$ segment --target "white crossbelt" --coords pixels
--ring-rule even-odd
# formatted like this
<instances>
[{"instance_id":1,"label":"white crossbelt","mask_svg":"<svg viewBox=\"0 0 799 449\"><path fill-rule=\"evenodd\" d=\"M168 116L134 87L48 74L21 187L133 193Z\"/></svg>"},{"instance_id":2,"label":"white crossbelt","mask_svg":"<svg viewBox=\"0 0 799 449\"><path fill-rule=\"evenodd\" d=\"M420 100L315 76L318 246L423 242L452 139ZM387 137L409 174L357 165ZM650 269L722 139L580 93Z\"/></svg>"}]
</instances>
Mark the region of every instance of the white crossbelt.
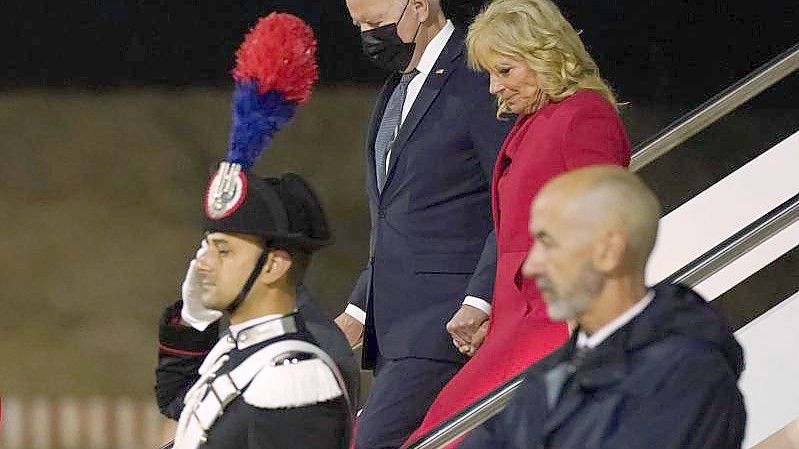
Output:
<instances>
[{"instance_id":1,"label":"white crossbelt","mask_svg":"<svg viewBox=\"0 0 799 449\"><path fill-rule=\"evenodd\" d=\"M335 363L328 355L315 345L299 340L284 340L270 345L254 353L230 372L217 377L215 373L229 357L223 355L206 374L190 390L186 397L186 406L181 415L175 440L174 449L195 449L207 440L208 431L214 423L224 412L225 407L242 394L243 390L247 387L260 370L269 365L273 359L284 353L298 351L312 354L325 363L334 374L347 403L349 402L345 383Z\"/></svg>"}]
</instances>

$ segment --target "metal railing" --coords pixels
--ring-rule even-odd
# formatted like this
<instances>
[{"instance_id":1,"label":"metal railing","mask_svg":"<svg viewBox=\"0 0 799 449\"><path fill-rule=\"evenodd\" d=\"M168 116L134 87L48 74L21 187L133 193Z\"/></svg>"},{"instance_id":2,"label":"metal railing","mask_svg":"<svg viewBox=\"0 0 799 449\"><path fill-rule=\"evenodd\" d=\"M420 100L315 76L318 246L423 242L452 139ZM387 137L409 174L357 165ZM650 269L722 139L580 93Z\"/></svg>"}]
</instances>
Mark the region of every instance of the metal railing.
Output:
<instances>
[{"instance_id":1,"label":"metal railing","mask_svg":"<svg viewBox=\"0 0 799 449\"><path fill-rule=\"evenodd\" d=\"M799 42L744 78L677 120L653 137L637 147L631 159L630 170L637 171L695 135L725 115L761 92L799 69ZM754 248L767 239L799 220L799 193L792 198L676 272L663 282L679 282L693 287ZM406 449L439 449L456 440L504 409L524 380L526 371L504 383L450 419L442 423L406 447Z\"/></svg>"},{"instance_id":2,"label":"metal railing","mask_svg":"<svg viewBox=\"0 0 799 449\"><path fill-rule=\"evenodd\" d=\"M791 198L707 252L662 281L664 283L680 283L693 286L702 282L757 246L793 224L799 219L799 193Z\"/></svg>"},{"instance_id":3,"label":"metal railing","mask_svg":"<svg viewBox=\"0 0 799 449\"><path fill-rule=\"evenodd\" d=\"M741 80L705 102L690 112L676 120L656 135L636 147L629 166L632 171L637 171L695 135L727 114L763 91L799 69L799 42L793 46L757 69Z\"/></svg>"},{"instance_id":4,"label":"metal railing","mask_svg":"<svg viewBox=\"0 0 799 449\"><path fill-rule=\"evenodd\" d=\"M456 440L495 415L502 411L518 389L523 383L527 372L522 372L509 380L459 413L454 417L435 427L429 432L409 445L404 449L436 449L441 448Z\"/></svg>"}]
</instances>

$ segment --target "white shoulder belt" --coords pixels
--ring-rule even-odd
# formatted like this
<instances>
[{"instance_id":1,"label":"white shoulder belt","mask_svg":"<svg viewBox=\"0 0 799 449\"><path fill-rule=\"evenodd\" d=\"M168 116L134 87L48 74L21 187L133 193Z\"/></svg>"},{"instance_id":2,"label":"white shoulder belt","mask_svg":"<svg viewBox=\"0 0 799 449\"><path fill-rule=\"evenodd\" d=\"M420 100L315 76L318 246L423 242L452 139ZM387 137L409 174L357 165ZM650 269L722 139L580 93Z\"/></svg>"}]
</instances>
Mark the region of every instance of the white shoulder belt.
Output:
<instances>
[{"instance_id":1,"label":"white shoulder belt","mask_svg":"<svg viewBox=\"0 0 799 449\"><path fill-rule=\"evenodd\" d=\"M209 370L190 390L186 397L186 405L181 415L175 440L175 449L194 449L207 440L208 431L214 423L224 412L226 406L244 393L247 403L264 408L279 408L299 405L289 403L283 404L273 401L264 402L264 395L253 392L245 391L262 370L274 367L274 362L280 355L295 352L310 353L323 362L335 377L336 388L331 389L329 385L323 400L332 399L343 395L349 403L346 386L334 361L323 351L315 345L301 340L284 340L269 345L257 351L228 373L217 376L214 369ZM223 356L214 363L216 370L227 360L227 356Z\"/></svg>"}]
</instances>

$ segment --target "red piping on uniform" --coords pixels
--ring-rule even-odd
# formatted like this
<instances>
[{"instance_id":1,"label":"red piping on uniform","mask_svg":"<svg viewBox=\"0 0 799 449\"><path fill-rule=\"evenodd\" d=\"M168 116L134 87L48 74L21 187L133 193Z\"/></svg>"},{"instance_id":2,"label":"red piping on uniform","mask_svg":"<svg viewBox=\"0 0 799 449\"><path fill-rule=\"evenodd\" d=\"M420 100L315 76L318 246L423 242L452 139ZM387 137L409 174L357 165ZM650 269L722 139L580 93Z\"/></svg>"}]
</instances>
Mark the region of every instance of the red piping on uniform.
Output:
<instances>
[{"instance_id":1,"label":"red piping on uniform","mask_svg":"<svg viewBox=\"0 0 799 449\"><path fill-rule=\"evenodd\" d=\"M202 356L207 354L211 351L191 351L175 349L165 345L159 342L158 347L162 350L171 353L181 355L198 356Z\"/></svg>"}]
</instances>

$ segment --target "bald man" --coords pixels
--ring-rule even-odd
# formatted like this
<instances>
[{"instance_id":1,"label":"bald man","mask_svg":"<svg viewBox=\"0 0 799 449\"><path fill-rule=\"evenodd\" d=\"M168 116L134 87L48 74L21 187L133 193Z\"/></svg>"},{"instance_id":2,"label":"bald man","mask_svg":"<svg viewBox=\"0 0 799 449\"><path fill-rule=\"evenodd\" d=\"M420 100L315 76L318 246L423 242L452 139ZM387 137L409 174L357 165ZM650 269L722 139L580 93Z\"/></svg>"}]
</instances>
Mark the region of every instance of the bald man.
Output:
<instances>
[{"instance_id":1,"label":"bald man","mask_svg":"<svg viewBox=\"0 0 799 449\"><path fill-rule=\"evenodd\" d=\"M470 434L460 448L570 448L681 449L696 448L733 449L741 446L746 416L741 394L736 383L743 369L742 351L725 320L698 295L684 286L664 285L649 289L644 284L645 265L655 243L660 207L656 196L634 175L618 167L596 166L563 174L546 185L533 203L529 230L535 241L521 270L524 276L535 280L545 300L550 318L572 322L577 327L567 343L528 370L525 382L506 409Z\"/></svg>"}]
</instances>

